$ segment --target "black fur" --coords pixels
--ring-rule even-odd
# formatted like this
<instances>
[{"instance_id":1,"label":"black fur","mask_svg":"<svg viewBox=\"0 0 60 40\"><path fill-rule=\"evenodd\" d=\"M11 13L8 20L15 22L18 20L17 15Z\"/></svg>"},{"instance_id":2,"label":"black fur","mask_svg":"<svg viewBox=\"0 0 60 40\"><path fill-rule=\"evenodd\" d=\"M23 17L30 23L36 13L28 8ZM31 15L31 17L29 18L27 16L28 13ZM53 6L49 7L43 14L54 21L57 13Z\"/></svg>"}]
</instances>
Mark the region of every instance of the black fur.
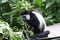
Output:
<instances>
[{"instance_id":1,"label":"black fur","mask_svg":"<svg viewBox=\"0 0 60 40\"><path fill-rule=\"evenodd\" d=\"M20 14L21 16L24 15L29 14L30 16L30 20L23 20L28 23L32 29L32 31L35 33L33 34L37 34L43 32L45 27L43 25L42 30L39 29L39 25L40 23L35 14L34 14L31 12L35 10L28 10L30 11L25 11ZM37 31L38 31L38 32L37 33Z\"/></svg>"},{"instance_id":2,"label":"black fur","mask_svg":"<svg viewBox=\"0 0 60 40\"><path fill-rule=\"evenodd\" d=\"M36 15L32 13L34 11L35 12L34 8L33 10L27 10L21 13L20 12L20 17L21 15L24 20L22 21L25 21L28 25L29 23L29 25L34 33L34 35L35 35L32 39L36 40L34 37L43 38L43 37L47 37L50 32L48 31L44 32L45 26L44 22L42 25L43 25L41 30L39 27L41 26L39 26L40 24L39 20L36 16ZM27 15L27 14L30 15L30 20L28 20L24 17L26 16L23 17L23 15ZM37 11L36 10L36 12L37 12Z\"/></svg>"}]
</instances>

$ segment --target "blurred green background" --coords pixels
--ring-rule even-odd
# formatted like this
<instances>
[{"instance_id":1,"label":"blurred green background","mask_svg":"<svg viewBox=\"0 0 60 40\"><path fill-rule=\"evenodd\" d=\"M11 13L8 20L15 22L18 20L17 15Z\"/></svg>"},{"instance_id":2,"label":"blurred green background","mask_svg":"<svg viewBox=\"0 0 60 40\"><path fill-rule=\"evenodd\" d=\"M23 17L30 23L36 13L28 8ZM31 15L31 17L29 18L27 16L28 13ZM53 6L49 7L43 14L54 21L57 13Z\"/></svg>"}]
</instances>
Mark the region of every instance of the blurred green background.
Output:
<instances>
[{"instance_id":1,"label":"blurred green background","mask_svg":"<svg viewBox=\"0 0 60 40\"><path fill-rule=\"evenodd\" d=\"M27 10L33 8L37 9L40 13L41 11L41 13L43 16L45 20L47 25L51 25L57 23L59 23L60 21L60 0L0 0L0 22L1 20L7 22L13 30L13 31L18 32L16 31L21 31L24 24L23 21L22 22L20 15L19 17L19 13L20 13L25 10Z\"/></svg>"}]
</instances>

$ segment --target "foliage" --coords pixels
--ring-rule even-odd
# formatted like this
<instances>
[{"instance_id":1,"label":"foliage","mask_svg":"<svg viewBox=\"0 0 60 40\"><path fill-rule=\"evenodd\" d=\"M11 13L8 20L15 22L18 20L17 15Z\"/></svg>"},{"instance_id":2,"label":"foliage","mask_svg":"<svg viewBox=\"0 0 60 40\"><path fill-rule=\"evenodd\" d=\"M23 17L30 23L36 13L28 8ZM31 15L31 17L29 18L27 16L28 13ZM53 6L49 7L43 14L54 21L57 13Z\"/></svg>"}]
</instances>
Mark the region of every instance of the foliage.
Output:
<instances>
[{"instance_id":1,"label":"foliage","mask_svg":"<svg viewBox=\"0 0 60 40\"><path fill-rule=\"evenodd\" d=\"M0 40L24 40L23 37L24 39L22 32L13 32L13 31L9 26L7 22L1 21L0 22Z\"/></svg>"},{"instance_id":2,"label":"foliage","mask_svg":"<svg viewBox=\"0 0 60 40\"><path fill-rule=\"evenodd\" d=\"M35 1L36 0L32 1L32 2L34 6L34 8L35 8L41 12L44 17L46 21L47 25L49 25L60 22L60 0L37 0Z\"/></svg>"},{"instance_id":3,"label":"foliage","mask_svg":"<svg viewBox=\"0 0 60 40\"><path fill-rule=\"evenodd\" d=\"M22 27L23 25L23 21L22 21L20 16L19 15L20 12L26 10L24 9L28 10L28 8L34 7L29 5L31 4L26 1L22 1L16 0L18 1L14 0L1 0L0 7L0 19L5 21L9 23L9 24L13 29L15 31L21 31L17 29L23 28Z\"/></svg>"},{"instance_id":4,"label":"foliage","mask_svg":"<svg viewBox=\"0 0 60 40\"><path fill-rule=\"evenodd\" d=\"M32 9L30 8L35 8L36 9L42 14L46 21L47 25L49 25L60 22L60 0L0 0L0 20L2 20L6 22L8 22L8 23L13 30L14 31L22 31L22 27L24 26L24 22L22 20L20 15L19 15L22 11ZM0 35L2 35L1 33ZM12 32L12 34L13 34L13 33ZM15 35L14 34L14 36L15 36ZM18 38L19 38L19 37L18 36ZM15 39L14 38L14 40L15 40Z\"/></svg>"},{"instance_id":5,"label":"foliage","mask_svg":"<svg viewBox=\"0 0 60 40\"><path fill-rule=\"evenodd\" d=\"M21 31L18 29L22 28L23 24L23 20L22 22L20 15L19 17L19 13L25 10L27 10L31 8L35 8L36 9L40 11L38 12L41 12L44 17L48 26L49 25L59 22L60 22L60 17L59 19L60 15L59 12L60 14L60 5L59 0L0 0L0 19L5 21L8 22L11 27L12 27L14 31Z\"/></svg>"}]
</instances>

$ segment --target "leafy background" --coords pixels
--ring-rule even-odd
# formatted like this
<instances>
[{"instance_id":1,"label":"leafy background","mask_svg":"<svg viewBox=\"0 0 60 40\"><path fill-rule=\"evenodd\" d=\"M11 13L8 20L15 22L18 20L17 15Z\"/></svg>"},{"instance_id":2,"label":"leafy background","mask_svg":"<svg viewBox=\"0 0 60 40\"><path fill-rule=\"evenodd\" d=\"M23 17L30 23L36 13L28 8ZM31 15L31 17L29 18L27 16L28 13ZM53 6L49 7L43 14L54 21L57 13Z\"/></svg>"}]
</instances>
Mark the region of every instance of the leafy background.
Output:
<instances>
[{"instance_id":1,"label":"leafy background","mask_svg":"<svg viewBox=\"0 0 60 40\"><path fill-rule=\"evenodd\" d=\"M33 8L37 9L40 13L41 11L41 13L43 16L45 20L47 25L51 25L57 23L59 23L60 21L60 0L0 0L0 20L7 22L13 30L14 32L18 32L22 31L22 28L24 24L21 18L21 16L19 16L19 12L20 13L25 10L27 10Z\"/></svg>"}]
</instances>

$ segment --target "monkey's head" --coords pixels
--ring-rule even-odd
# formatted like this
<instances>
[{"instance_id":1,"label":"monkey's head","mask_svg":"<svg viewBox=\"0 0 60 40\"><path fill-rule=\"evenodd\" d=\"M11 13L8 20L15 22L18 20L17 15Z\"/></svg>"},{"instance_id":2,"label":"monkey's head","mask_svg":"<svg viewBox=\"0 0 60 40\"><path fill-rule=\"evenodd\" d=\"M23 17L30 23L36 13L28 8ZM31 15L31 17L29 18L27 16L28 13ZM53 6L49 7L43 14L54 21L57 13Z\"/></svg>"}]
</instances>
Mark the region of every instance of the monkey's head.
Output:
<instances>
[{"instance_id":1,"label":"monkey's head","mask_svg":"<svg viewBox=\"0 0 60 40\"><path fill-rule=\"evenodd\" d=\"M32 10L25 10L25 11L20 13L21 18L22 16L23 21L27 21L31 20L32 15L30 14L32 14Z\"/></svg>"}]
</instances>

